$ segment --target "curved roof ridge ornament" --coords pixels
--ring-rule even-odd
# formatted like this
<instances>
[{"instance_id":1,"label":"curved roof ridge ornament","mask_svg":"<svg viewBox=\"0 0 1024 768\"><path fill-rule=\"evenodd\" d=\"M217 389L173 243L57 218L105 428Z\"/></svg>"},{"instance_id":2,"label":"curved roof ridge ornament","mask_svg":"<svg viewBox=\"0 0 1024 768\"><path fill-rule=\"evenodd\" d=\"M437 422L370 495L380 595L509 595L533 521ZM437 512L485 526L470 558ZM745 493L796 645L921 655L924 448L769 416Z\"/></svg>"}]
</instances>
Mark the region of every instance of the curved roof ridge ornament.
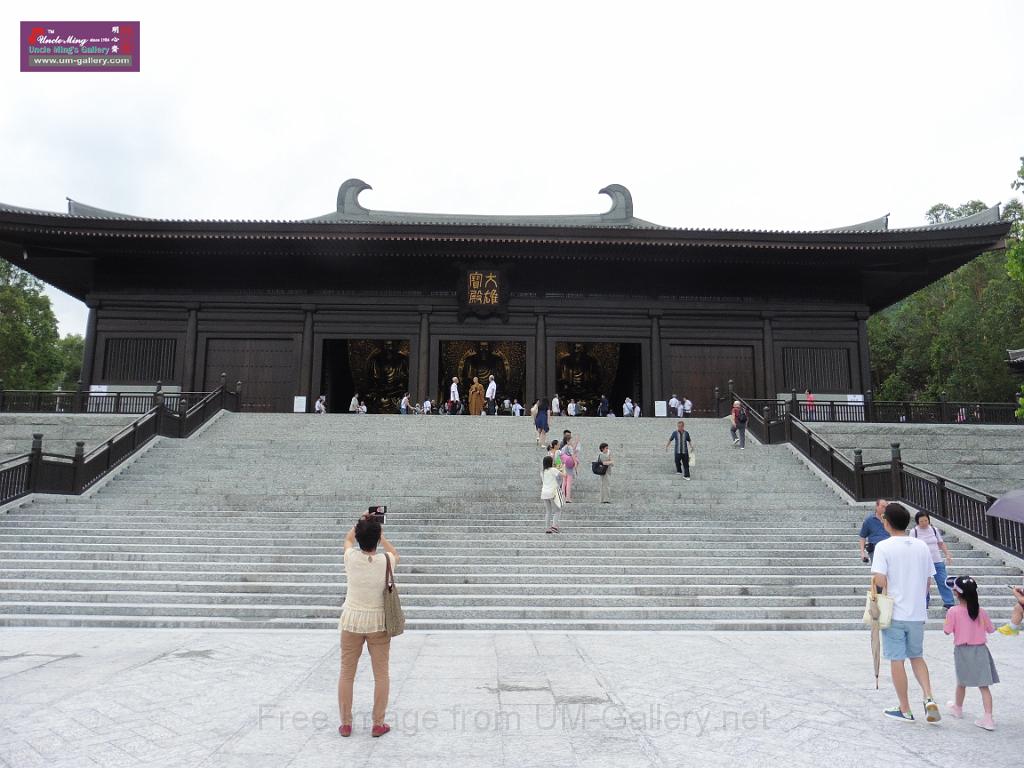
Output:
<instances>
[{"instance_id":1,"label":"curved roof ridge ornament","mask_svg":"<svg viewBox=\"0 0 1024 768\"><path fill-rule=\"evenodd\" d=\"M997 223L1001 221L1000 209L1001 203L998 203L979 212L947 222L943 222L919 227L913 229L930 230L954 229L961 227Z\"/></svg>"},{"instance_id":2,"label":"curved roof ridge ornament","mask_svg":"<svg viewBox=\"0 0 1024 768\"><path fill-rule=\"evenodd\" d=\"M612 201L612 207L606 212L600 215L603 221L629 221L633 219L633 203L630 191L625 186L618 184L610 184L599 190L599 194L608 195Z\"/></svg>"},{"instance_id":3,"label":"curved roof ridge ornament","mask_svg":"<svg viewBox=\"0 0 1024 768\"><path fill-rule=\"evenodd\" d=\"M350 178L340 185L337 200L337 214L348 217L369 218L370 210L361 205L358 200L359 194L366 190L372 190L372 186L357 178Z\"/></svg>"}]
</instances>

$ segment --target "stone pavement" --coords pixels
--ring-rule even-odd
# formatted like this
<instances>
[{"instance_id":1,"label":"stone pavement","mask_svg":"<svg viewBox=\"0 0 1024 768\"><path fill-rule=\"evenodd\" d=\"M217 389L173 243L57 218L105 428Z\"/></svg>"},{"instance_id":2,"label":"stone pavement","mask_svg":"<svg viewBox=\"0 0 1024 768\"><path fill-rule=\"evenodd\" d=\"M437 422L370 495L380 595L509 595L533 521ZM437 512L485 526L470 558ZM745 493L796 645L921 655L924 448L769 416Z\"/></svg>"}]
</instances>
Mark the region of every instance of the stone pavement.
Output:
<instances>
[{"instance_id":1,"label":"stone pavement","mask_svg":"<svg viewBox=\"0 0 1024 768\"><path fill-rule=\"evenodd\" d=\"M156 766L206 768L313 768L319 766L496 767L631 766L961 766L982 755L995 764L1016 764L1024 749L1024 638L993 637L990 644L1004 682L994 688L998 731L989 734L972 725L981 708L977 691L968 691L967 720L944 719L939 726L885 722L880 711L896 701L884 666L881 691L874 691L868 632L507 632L411 632L392 642L391 734L374 740L359 720L367 716L372 689L366 656L356 681L356 733L348 740L337 736L336 683L339 662L336 634L324 631L47 629L16 628L0 631L0 767ZM954 683L951 644L941 633L928 632L926 650L940 706L951 696Z\"/></svg>"}]
</instances>

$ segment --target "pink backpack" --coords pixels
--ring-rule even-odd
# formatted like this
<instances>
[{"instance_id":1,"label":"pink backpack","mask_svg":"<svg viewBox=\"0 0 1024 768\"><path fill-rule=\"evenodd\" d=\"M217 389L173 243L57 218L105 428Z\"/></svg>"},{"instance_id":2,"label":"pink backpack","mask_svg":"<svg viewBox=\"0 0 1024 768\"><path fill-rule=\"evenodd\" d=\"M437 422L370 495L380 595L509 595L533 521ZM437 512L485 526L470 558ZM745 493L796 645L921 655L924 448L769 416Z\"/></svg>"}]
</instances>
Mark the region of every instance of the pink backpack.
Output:
<instances>
[{"instance_id":1,"label":"pink backpack","mask_svg":"<svg viewBox=\"0 0 1024 768\"><path fill-rule=\"evenodd\" d=\"M573 469L575 465L575 461L573 456L571 452L567 452L563 454L563 463L566 469Z\"/></svg>"}]
</instances>

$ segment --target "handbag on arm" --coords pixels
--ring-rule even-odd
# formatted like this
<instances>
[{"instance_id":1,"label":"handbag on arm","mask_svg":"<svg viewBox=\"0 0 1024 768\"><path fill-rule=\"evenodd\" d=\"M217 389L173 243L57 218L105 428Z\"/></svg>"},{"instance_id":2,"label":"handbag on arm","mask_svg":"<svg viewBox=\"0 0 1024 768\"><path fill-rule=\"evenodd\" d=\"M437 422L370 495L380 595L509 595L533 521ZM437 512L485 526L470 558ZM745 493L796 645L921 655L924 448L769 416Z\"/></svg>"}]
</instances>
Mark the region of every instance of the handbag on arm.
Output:
<instances>
[{"instance_id":1,"label":"handbag on arm","mask_svg":"<svg viewBox=\"0 0 1024 768\"><path fill-rule=\"evenodd\" d=\"M401 606L399 594L395 581L390 557L385 552L386 569L384 595L384 605L385 629L390 637L394 637L403 633L405 625L405 617Z\"/></svg>"}]
</instances>

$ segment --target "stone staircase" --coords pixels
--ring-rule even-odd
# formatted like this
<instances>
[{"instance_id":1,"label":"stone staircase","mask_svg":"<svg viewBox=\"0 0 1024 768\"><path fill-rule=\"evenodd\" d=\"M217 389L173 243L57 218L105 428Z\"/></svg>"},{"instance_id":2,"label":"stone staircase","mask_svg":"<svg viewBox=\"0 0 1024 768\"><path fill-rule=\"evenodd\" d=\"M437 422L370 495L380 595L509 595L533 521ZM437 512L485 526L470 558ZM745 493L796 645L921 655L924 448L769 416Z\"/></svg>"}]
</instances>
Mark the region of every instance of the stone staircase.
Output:
<instances>
[{"instance_id":1,"label":"stone staircase","mask_svg":"<svg viewBox=\"0 0 1024 768\"><path fill-rule=\"evenodd\" d=\"M568 427L582 435L585 463L558 535L544 535L539 475L541 456L529 418L225 414L192 440L161 440L90 498L48 496L0 515L0 626L335 628L344 593L341 545L345 533L368 504L389 504L386 532L403 556L397 574L410 629L858 629L869 570L857 557L857 532L866 508L849 506L783 446L733 448L723 421L692 419L688 424L699 451L692 482L677 476L664 444L675 422L651 419L556 419L554 431ZM949 535L955 573L968 572L980 580L986 606L997 621L1009 614L1005 585L1020 582L1020 573ZM612 504L598 505L598 478L588 471L600 441L610 442L615 460Z\"/></svg>"},{"instance_id":2,"label":"stone staircase","mask_svg":"<svg viewBox=\"0 0 1024 768\"><path fill-rule=\"evenodd\" d=\"M1024 427L1011 425L1003 426L990 425L856 424L811 422L810 427L852 459L854 449L862 449L864 462L887 461L891 458L891 443L899 441L904 461L994 495L999 496L1012 489L1024 488Z\"/></svg>"},{"instance_id":3,"label":"stone staircase","mask_svg":"<svg viewBox=\"0 0 1024 768\"><path fill-rule=\"evenodd\" d=\"M99 414L0 414L0 461L27 453L31 450L33 433L44 434L43 450L48 453L74 455L76 441L84 440L86 453L100 444L140 417L133 415Z\"/></svg>"}]
</instances>

